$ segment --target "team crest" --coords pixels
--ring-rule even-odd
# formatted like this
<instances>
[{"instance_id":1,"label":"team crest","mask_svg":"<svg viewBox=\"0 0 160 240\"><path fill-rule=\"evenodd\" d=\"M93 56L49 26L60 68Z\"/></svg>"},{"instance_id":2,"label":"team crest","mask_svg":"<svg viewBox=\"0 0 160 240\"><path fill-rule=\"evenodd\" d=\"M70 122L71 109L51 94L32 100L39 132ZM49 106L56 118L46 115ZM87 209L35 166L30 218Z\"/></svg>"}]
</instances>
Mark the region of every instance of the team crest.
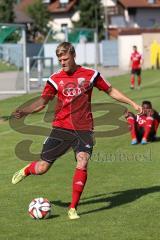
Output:
<instances>
[{"instance_id":1,"label":"team crest","mask_svg":"<svg viewBox=\"0 0 160 240\"><path fill-rule=\"evenodd\" d=\"M83 85L86 80L85 78L79 78L77 79L78 83L79 86Z\"/></svg>"}]
</instances>

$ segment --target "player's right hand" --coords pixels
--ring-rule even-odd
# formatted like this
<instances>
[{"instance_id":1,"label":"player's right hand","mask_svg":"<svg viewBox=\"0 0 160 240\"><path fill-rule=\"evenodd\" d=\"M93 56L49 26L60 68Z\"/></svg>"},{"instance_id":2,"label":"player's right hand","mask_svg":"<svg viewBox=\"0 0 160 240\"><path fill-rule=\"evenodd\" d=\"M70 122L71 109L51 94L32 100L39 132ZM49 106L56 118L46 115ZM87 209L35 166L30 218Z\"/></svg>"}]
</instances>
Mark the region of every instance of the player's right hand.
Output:
<instances>
[{"instance_id":1,"label":"player's right hand","mask_svg":"<svg viewBox=\"0 0 160 240\"><path fill-rule=\"evenodd\" d=\"M139 105L135 103L133 105L134 109L138 112L139 115L143 113L143 111L142 106Z\"/></svg>"},{"instance_id":2,"label":"player's right hand","mask_svg":"<svg viewBox=\"0 0 160 240\"><path fill-rule=\"evenodd\" d=\"M17 119L19 119L26 115L24 111L19 109L16 110L16 111L12 113L12 116L16 118Z\"/></svg>"}]
</instances>

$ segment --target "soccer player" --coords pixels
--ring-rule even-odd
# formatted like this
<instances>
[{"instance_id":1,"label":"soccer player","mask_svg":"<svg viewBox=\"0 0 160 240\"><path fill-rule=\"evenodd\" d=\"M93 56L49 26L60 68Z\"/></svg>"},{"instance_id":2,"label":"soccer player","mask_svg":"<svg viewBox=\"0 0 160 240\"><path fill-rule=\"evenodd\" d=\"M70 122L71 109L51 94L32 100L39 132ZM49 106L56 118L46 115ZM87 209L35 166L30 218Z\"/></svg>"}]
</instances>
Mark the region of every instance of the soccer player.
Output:
<instances>
[{"instance_id":1,"label":"soccer player","mask_svg":"<svg viewBox=\"0 0 160 240\"><path fill-rule=\"evenodd\" d=\"M39 161L35 161L26 166L22 169L15 173L12 179L12 183L16 184L25 178L30 175L40 175L46 173L52 165L56 159L63 155L71 147L73 149L77 163L73 178L72 195L72 200L68 212L69 219L77 219L80 217L77 213L77 206L86 183L87 177L87 165L92 153L93 145L93 120L91 110L91 98L93 87L95 87L102 90L110 96L118 101L131 105L136 111L140 112L142 111L142 107L138 105L133 101L116 89L112 87L110 83L103 78L100 73L95 70L84 67L76 64L75 59L76 54L73 45L68 42L63 42L56 48L56 54L62 68L59 72L57 72L50 76L39 99L32 103L32 104L21 109L17 109L13 114L14 117L18 119L29 114L42 110L50 100L52 100L57 94L57 106L55 112L55 116L52 125L54 127L50 134L50 136L45 140L41 154L41 158Z\"/></svg>"},{"instance_id":2,"label":"soccer player","mask_svg":"<svg viewBox=\"0 0 160 240\"><path fill-rule=\"evenodd\" d=\"M135 75L137 75L138 84L138 88L140 88L141 82L141 67L143 63L142 55L137 51L137 46L133 46L133 51L130 58L131 75L130 82L130 88L133 89L135 88Z\"/></svg>"},{"instance_id":3,"label":"soccer player","mask_svg":"<svg viewBox=\"0 0 160 240\"><path fill-rule=\"evenodd\" d=\"M132 139L131 144L134 145L140 142L142 143L140 144L147 144L148 141L152 141L156 140L156 135L160 120L160 117L157 111L154 110L150 101L143 101L142 104L142 110L143 108L142 114L138 115L140 114L135 115L131 112L126 112L125 115L126 119L128 123Z\"/></svg>"}]
</instances>

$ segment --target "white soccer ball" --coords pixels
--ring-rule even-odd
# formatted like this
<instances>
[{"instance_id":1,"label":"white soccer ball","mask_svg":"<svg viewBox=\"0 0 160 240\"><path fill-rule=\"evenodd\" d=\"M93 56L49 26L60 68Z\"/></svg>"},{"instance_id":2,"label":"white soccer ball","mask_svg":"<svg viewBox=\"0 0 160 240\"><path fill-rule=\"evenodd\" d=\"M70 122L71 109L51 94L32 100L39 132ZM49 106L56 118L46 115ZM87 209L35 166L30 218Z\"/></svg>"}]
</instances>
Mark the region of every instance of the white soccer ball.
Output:
<instances>
[{"instance_id":1,"label":"white soccer ball","mask_svg":"<svg viewBox=\"0 0 160 240\"><path fill-rule=\"evenodd\" d=\"M44 219L48 218L51 214L51 204L48 199L40 197L41 198L37 198L33 199L29 205L28 211L31 218L36 219Z\"/></svg>"}]
</instances>

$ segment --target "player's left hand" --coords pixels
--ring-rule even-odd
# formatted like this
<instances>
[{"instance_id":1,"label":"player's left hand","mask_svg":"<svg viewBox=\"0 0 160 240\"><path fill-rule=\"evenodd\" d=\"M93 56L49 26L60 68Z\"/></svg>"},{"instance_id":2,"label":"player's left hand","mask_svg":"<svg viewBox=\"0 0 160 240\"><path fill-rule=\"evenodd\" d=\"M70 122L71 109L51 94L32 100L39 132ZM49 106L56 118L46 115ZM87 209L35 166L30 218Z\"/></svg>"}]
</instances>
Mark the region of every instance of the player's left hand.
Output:
<instances>
[{"instance_id":1,"label":"player's left hand","mask_svg":"<svg viewBox=\"0 0 160 240\"><path fill-rule=\"evenodd\" d=\"M128 118L129 114L129 110L127 109L125 109L124 113L124 117L127 118Z\"/></svg>"},{"instance_id":2,"label":"player's left hand","mask_svg":"<svg viewBox=\"0 0 160 240\"><path fill-rule=\"evenodd\" d=\"M24 111L19 109L17 109L12 113L12 117L17 118L15 119L19 119L26 115Z\"/></svg>"}]
</instances>

